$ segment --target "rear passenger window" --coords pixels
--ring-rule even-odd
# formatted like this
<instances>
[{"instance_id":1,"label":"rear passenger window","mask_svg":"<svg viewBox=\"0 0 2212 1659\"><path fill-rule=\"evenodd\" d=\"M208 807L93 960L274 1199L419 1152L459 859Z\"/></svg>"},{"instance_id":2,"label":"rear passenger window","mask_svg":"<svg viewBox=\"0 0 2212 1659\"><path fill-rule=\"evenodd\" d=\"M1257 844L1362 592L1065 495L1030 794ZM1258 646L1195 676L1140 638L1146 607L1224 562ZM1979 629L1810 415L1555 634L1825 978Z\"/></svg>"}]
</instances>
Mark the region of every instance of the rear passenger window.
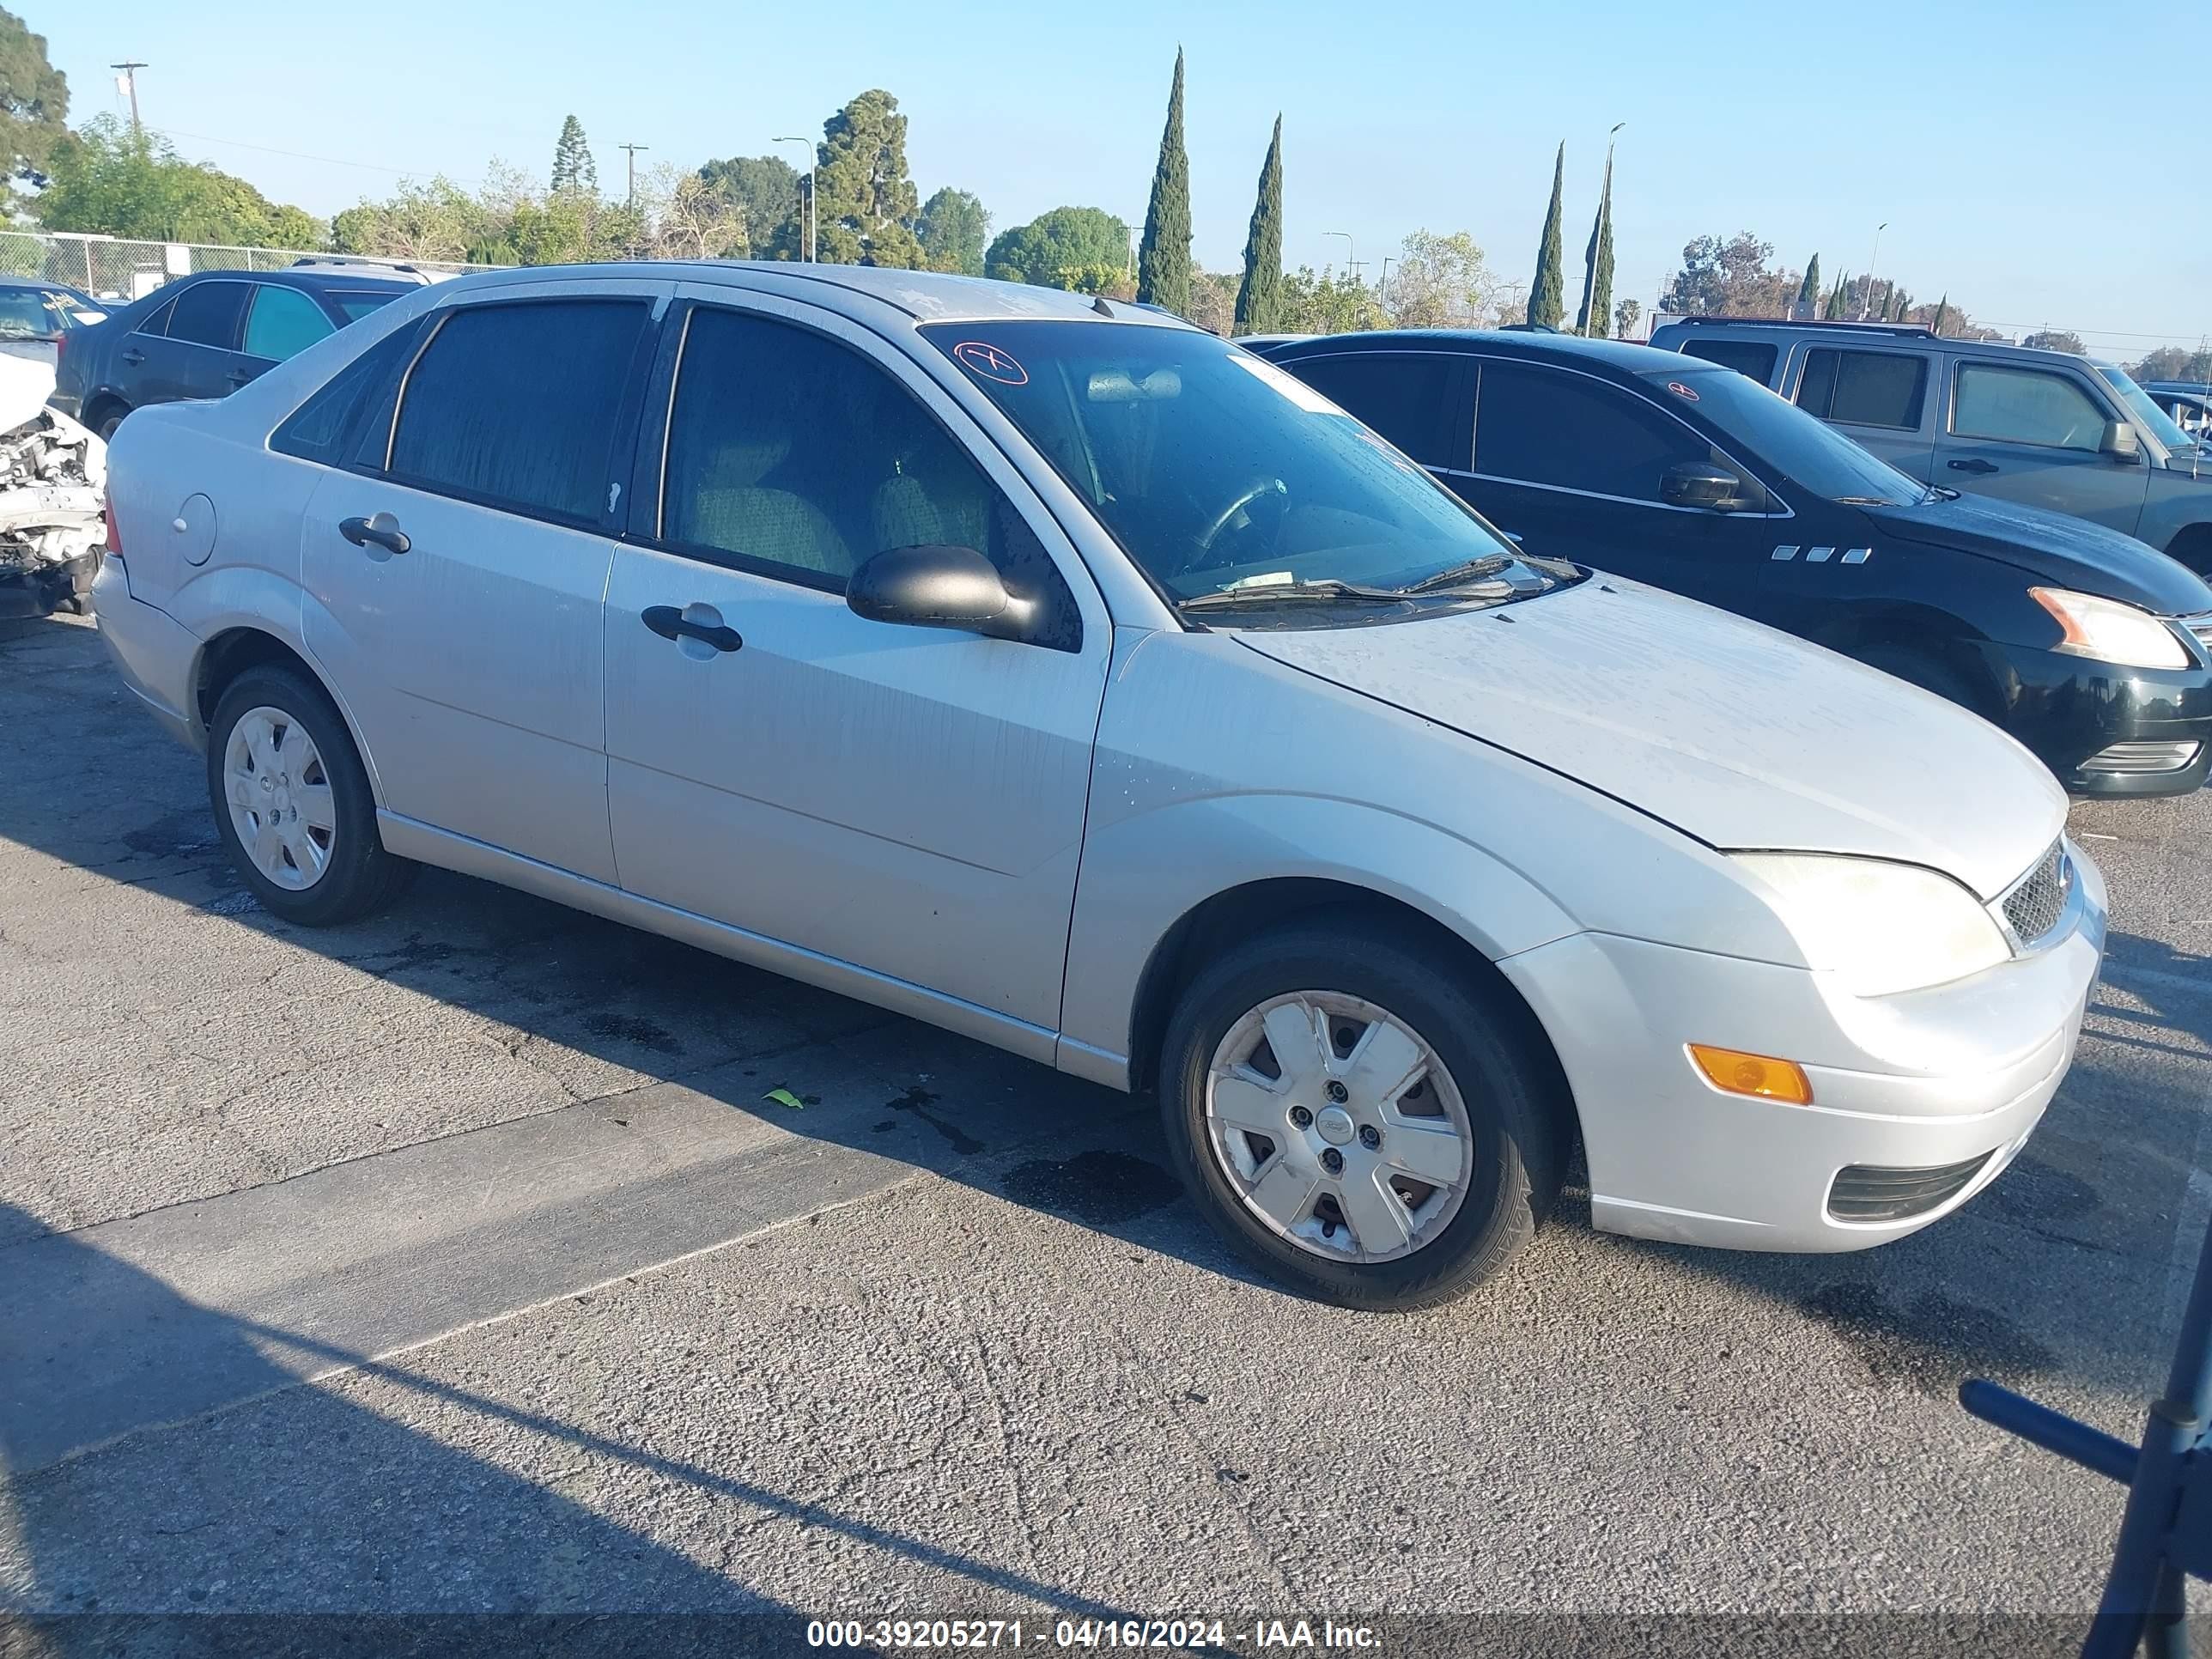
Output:
<instances>
[{"instance_id":1,"label":"rear passenger window","mask_svg":"<svg viewBox=\"0 0 2212 1659\"><path fill-rule=\"evenodd\" d=\"M1431 466L1465 467L1467 456L1454 453L1452 437L1455 412L1449 397L1455 360L1437 354L1368 352L1304 359L1280 365L1387 439L1415 461Z\"/></svg>"},{"instance_id":2,"label":"rear passenger window","mask_svg":"<svg viewBox=\"0 0 2212 1659\"><path fill-rule=\"evenodd\" d=\"M392 436L389 473L402 483L580 526L598 526L609 512L614 447L624 393L651 314L644 301L611 298L477 305L458 308L447 316L409 374Z\"/></svg>"},{"instance_id":3,"label":"rear passenger window","mask_svg":"<svg viewBox=\"0 0 2212 1659\"><path fill-rule=\"evenodd\" d=\"M1080 647L1081 616L1060 571L1019 513L970 457L902 386L859 353L797 325L704 306L691 313L675 385L665 459L661 538L683 553L828 591L842 592L851 572L877 552L909 546L955 545L981 552L997 567L1011 592L1041 602L1045 623L1031 642L1066 651Z\"/></svg>"},{"instance_id":4,"label":"rear passenger window","mask_svg":"<svg viewBox=\"0 0 2212 1659\"><path fill-rule=\"evenodd\" d=\"M342 368L275 430L269 446L278 452L329 465L338 465L370 404L380 398L420 335L417 326L403 326Z\"/></svg>"},{"instance_id":5,"label":"rear passenger window","mask_svg":"<svg viewBox=\"0 0 2212 1659\"><path fill-rule=\"evenodd\" d=\"M257 284L246 325L243 349L248 355L282 362L333 331L333 325L317 304L307 295L296 290L270 284Z\"/></svg>"},{"instance_id":6,"label":"rear passenger window","mask_svg":"<svg viewBox=\"0 0 2212 1659\"><path fill-rule=\"evenodd\" d=\"M1778 346L1771 343L1717 339L1694 339L1682 346L1682 353L1728 367L1764 384L1771 385L1778 354Z\"/></svg>"},{"instance_id":7,"label":"rear passenger window","mask_svg":"<svg viewBox=\"0 0 2212 1659\"><path fill-rule=\"evenodd\" d=\"M1823 420L1916 430L1921 423L1927 373L1926 359L1914 354L1818 349L1809 350L1796 399L1801 406Z\"/></svg>"},{"instance_id":8,"label":"rear passenger window","mask_svg":"<svg viewBox=\"0 0 2212 1659\"><path fill-rule=\"evenodd\" d=\"M175 306L174 299L155 308L133 328L134 333L159 337L166 335Z\"/></svg>"},{"instance_id":9,"label":"rear passenger window","mask_svg":"<svg viewBox=\"0 0 2212 1659\"><path fill-rule=\"evenodd\" d=\"M1491 361L1480 368L1474 438L1474 471L1484 476L1643 501L1661 501L1661 479L1671 465L1716 459L1715 449L1688 428L1629 393L1583 374Z\"/></svg>"},{"instance_id":10,"label":"rear passenger window","mask_svg":"<svg viewBox=\"0 0 2212 1659\"><path fill-rule=\"evenodd\" d=\"M174 302L167 331L168 337L222 349L234 349L238 343L241 319L250 290L249 285L241 282L219 281L198 283L185 289Z\"/></svg>"},{"instance_id":11,"label":"rear passenger window","mask_svg":"<svg viewBox=\"0 0 2212 1659\"><path fill-rule=\"evenodd\" d=\"M2095 452L2101 448L2106 419L2104 411L2069 376L2045 371L2003 368L1984 363L1966 363L1958 368L1951 430L1957 435Z\"/></svg>"}]
</instances>

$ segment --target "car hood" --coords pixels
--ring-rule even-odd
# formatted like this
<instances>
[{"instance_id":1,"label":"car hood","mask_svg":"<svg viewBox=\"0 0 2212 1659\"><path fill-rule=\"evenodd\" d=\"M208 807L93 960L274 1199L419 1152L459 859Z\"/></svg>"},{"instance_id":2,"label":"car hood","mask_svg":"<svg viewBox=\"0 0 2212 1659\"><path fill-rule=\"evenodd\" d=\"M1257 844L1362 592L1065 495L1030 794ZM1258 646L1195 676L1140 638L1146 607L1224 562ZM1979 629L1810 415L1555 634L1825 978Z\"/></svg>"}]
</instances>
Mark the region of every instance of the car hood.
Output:
<instances>
[{"instance_id":1,"label":"car hood","mask_svg":"<svg viewBox=\"0 0 2212 1659\"><path fill-rule=\"evenodd\" d=\"M1900 860L1944 871L1988 899L2008 886L2046 850L2064 825L2065 798L2045 768L1996 728L1936 697L1836 654L1710 606L1607 575L1530 601L1385 625L1296 631L1251 630L1237 635L1250 649L1527 758L1620 799L1717 848L1851 854Z\"/></svg>"},{"instance_id":2,"label":"car hood","mask_svg":"<svg viewBox=\"0 0 2212 1659\"><path fill-rule=\"evenodd\" d=\"M1988 497L1966 495L1918 505L1865 508L1882 533L1904 542L1966 550L2002 561L2052 585L2121 600L2168 616L2191 615L2212 610L2212 589L2195 573L2139 540L2084 520Z\"/></svg>"}]
</instances>

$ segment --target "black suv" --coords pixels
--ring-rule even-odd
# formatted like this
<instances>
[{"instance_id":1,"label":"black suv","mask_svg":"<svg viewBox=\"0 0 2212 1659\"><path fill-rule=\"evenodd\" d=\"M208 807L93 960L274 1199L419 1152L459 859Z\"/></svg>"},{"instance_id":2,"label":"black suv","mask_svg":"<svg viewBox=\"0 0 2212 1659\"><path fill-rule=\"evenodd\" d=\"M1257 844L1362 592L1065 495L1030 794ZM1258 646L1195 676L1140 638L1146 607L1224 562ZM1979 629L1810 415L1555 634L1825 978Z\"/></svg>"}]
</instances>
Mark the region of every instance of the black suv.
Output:
<instances>
[{"instance_id":1,"label":"black suv","mask_svg":"<svg viewBox=\"0 0 2212 1659\"><path fill-rule=\"evenodd\" d=\"M1770 623L1917 683L1993 720L2039 757L2069 792L2087 795L2159 795L2193 791L2212 767L2212 590L2194 573L2133 538L2076 519L1920 484L1734 369L1639 346L1529 333L1400 331L1267 344L1260 351L1391 441L1527 549L1643 580Z\"/></svg>"},{"instance_id":2,"label":"black suv","mask_svg":"<svg viewBox=\"0 0 2212 1659\"><path fill-rule=\"evenodd\" d=\"M100 322L70 334L58 363L53 404L107 438L132 409L149 404L222 397L311 343L420 286L416 281L379 280L345 269L204 272L167 284Z\"/></svg>"}]
</instances>

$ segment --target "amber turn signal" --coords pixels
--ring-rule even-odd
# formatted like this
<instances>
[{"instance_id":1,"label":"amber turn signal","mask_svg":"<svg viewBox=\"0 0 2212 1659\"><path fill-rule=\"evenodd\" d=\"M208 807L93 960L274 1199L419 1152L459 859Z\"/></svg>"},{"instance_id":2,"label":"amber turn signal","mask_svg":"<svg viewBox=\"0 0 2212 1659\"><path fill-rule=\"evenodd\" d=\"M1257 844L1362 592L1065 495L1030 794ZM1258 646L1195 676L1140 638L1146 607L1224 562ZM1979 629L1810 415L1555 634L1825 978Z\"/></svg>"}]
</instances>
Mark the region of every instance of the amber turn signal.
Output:
<instances>
[{"instance_id":1,"label":"amber turn signal","mask_svg":"<svg viewBox=\"0 0 2212 1659\"><path fill-rule=\"evenodd\" d=\"M1715 1087L1731 1093L1799 1104L1812 1103L1812 1087L1802 1067L1789 1060L1700 1044L1687 1044L1688 1053L1698 1070Z\"/></svg>"}]
</instances>

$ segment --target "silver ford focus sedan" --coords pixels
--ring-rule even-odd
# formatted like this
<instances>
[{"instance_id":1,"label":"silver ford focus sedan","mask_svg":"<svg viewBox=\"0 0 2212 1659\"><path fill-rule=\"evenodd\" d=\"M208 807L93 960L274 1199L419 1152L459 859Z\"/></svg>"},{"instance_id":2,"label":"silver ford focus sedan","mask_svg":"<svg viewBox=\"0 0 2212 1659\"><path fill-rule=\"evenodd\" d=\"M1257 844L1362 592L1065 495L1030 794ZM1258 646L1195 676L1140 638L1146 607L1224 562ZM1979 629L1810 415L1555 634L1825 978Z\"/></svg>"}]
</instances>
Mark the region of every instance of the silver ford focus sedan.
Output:
<instances>
[{"instance_id":1,"label":"silver ford focus sedan","mask_svg":"<svg viewBox=\"0 0 2212 1659\"><path fill-rule=\"evenodd\" d=\"M1525 556L1376 434L1259 359L1171 319L1104 300L945 276L846 267L648 264L498 272L425 289L319 343L222 402L147 408L125 422L112 448L109 550L94 591L100 629L126 683L161 724L204 753L218 830L259 902L291 923L336 926L389 902L424 862L505 883L921 1018L1115 1088L1157 1090L1172 1150L1197 1206L1249 1257L1305 1294L1372 1310L1441 1301L1495 1271L1547 1216L1578 1142L1599 1228L1731 1249L1844 1251L1901 1237L1966 1201L2020 1151L2067 1070L2103 943L2102 882L2063 832L2064 798L2024 749L1948 704L1821 649L1603 572Z\"/></svg>"}]
</instances>

